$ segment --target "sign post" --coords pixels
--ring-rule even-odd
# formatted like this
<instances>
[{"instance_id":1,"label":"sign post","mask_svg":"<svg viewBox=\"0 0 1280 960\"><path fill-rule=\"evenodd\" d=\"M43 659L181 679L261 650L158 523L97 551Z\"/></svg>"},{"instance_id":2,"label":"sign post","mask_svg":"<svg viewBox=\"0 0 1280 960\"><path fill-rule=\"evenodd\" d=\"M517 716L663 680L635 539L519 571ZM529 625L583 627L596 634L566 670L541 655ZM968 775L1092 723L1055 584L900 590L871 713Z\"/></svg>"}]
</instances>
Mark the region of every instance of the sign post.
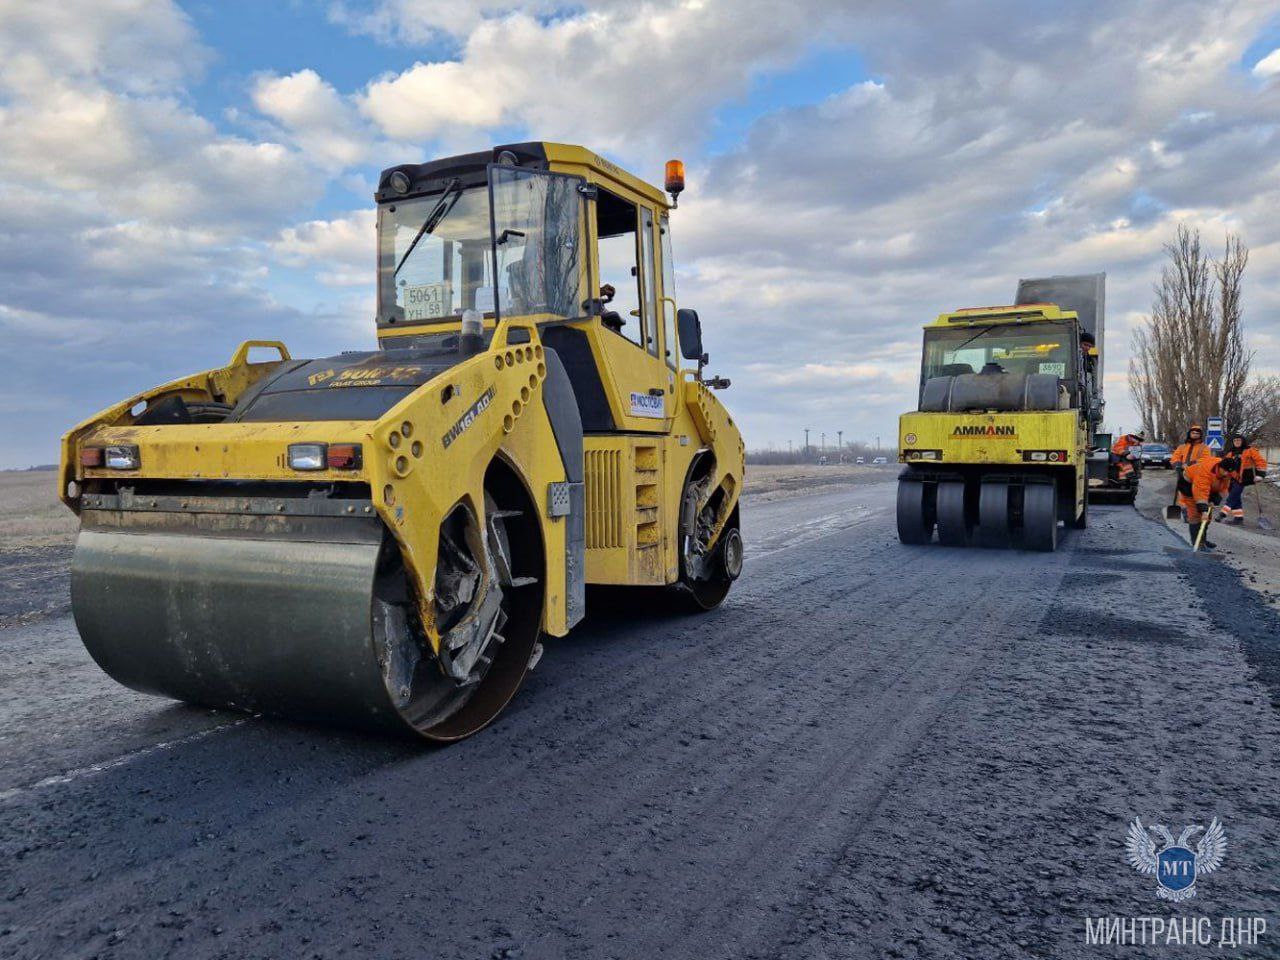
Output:
<instances>
[{"instance_id":1,"label":"sign post","mask_svg":"<svg viewBox=\"0 0 1280 960\"><path fill-rule=\"evenodd\" d=\"M1209 417L1206 421L1206 431L1205 440L1206 446L1216 453L1220 453L1224 449L1225 441L1223 431L1224 422L1222 417Z\"/></svg>"}]
</instances>

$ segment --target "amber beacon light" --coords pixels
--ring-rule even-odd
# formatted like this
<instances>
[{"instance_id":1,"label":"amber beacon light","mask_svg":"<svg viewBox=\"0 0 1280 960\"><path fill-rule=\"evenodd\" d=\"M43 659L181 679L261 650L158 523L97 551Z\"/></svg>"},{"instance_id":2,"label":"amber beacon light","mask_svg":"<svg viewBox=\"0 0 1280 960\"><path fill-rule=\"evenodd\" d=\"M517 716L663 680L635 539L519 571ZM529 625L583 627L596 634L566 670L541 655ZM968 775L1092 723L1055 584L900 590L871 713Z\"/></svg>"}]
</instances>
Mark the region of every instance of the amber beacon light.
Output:
<instances>
[{"instance_id":1,"label":"amber beacon light","mask_svg":"<svg viewBox=\"0 0 1280 960\"><path fill-rule=\"evenodd\" d=\"M678 197L685 187L685 174L684 163L680 160L674 159L668 161L665 166L665 189L671 195L673 208L678 206Z\"/></svg>"}]
</instances>

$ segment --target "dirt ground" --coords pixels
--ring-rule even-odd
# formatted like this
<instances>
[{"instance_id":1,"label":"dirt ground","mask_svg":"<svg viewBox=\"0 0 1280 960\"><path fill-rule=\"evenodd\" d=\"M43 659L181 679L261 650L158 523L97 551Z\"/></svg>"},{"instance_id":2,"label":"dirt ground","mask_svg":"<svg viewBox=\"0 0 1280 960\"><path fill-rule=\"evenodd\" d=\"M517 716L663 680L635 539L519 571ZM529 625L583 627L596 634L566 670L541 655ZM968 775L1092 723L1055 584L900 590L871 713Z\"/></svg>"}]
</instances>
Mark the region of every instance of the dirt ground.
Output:
<instances>
[{"instance_id":1,"label":"dirt ground","mask_svg":"<svg viewBox=\"0 0 1280 960\"><path fill-rule=\"evenodd\" d=\"M0 472L0 577L8 587L0 593L0 626L63 613L69 609L68 568L77 525L76 517L56 498L54 472L50 471Z\"/></svg>"}]
</instances>

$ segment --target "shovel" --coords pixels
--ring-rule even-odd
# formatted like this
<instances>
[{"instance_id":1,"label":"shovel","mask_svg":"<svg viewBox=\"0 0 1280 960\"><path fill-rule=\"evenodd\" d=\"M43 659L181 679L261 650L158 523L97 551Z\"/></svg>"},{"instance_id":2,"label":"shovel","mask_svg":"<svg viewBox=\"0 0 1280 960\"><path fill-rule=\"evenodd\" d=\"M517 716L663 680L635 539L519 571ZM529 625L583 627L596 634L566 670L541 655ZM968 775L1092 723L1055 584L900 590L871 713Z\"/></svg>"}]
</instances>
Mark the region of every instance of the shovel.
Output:
<instances>
[{"instance_id":1,"label":"shovel","mask_svg":"<svg viewBox=\"0 0 1280 960\"><path fill-rule=\"evenodd\" d=\"M1258 509L1258 525L1261 530L1270 531L1273 529L1273 524L1263 511L1262 499L1258 488L1255 482L1255 494L1257 499Z\"/></svg>"},{"instance_id":2,"label":"shovel","mask_svg":"<svg viewBox=\"0 0 1280 960\"><path fill-rule=\"evenodd\" d=\"M1175 476L1175 484L1173 494L1173 499L1170 505L1166 506L1165 511L1165 519L1171 521L1176 521L1181 519L1181 509L1178 504L1177 497L1178 499L1177 478Z\"/></svg>"},{"instance_id":3,"label":"shovel","mask_svg":"<svg viewBox=\"0 0 1280 960\"><path fill-rule=\"evenodd\" d=\"M1193 547L1193 552L1197 552L1200 548L1205 538L1206 531L1212 514L1210 510L1205 511Z\"/></svg>"}]
</instances>

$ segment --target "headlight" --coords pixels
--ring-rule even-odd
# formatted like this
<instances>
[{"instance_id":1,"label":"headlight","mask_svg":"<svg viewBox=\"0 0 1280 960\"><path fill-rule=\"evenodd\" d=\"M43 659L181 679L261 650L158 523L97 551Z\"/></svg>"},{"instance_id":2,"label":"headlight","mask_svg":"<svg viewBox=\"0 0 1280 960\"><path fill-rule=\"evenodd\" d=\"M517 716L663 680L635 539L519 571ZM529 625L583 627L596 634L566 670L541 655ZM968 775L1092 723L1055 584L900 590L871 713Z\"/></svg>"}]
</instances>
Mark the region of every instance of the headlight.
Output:
<instances>
[{"instance_id":1,"label":"headlight","mask_svg":"<svg viewBox=\"0 0 1280 960\"><path fill-rule=\"evenodd\" d=\"M104 455L105 465L108 469L123 470L135 470L139 468L140 462L139 447L130 445L114 445L105 447Z\"/></svg>"},{"instance_id":2,"label":"headlight","mask_svg":"<svg viewBox=\"0 0 1280 960\"><path fill-rule=\"evenodd\" d=\"M327 463L327 444L321 443L299 443L288 445L288 464L292 469L302 471L314 471L326 469Z\"/></svg>"}]
</instances>

